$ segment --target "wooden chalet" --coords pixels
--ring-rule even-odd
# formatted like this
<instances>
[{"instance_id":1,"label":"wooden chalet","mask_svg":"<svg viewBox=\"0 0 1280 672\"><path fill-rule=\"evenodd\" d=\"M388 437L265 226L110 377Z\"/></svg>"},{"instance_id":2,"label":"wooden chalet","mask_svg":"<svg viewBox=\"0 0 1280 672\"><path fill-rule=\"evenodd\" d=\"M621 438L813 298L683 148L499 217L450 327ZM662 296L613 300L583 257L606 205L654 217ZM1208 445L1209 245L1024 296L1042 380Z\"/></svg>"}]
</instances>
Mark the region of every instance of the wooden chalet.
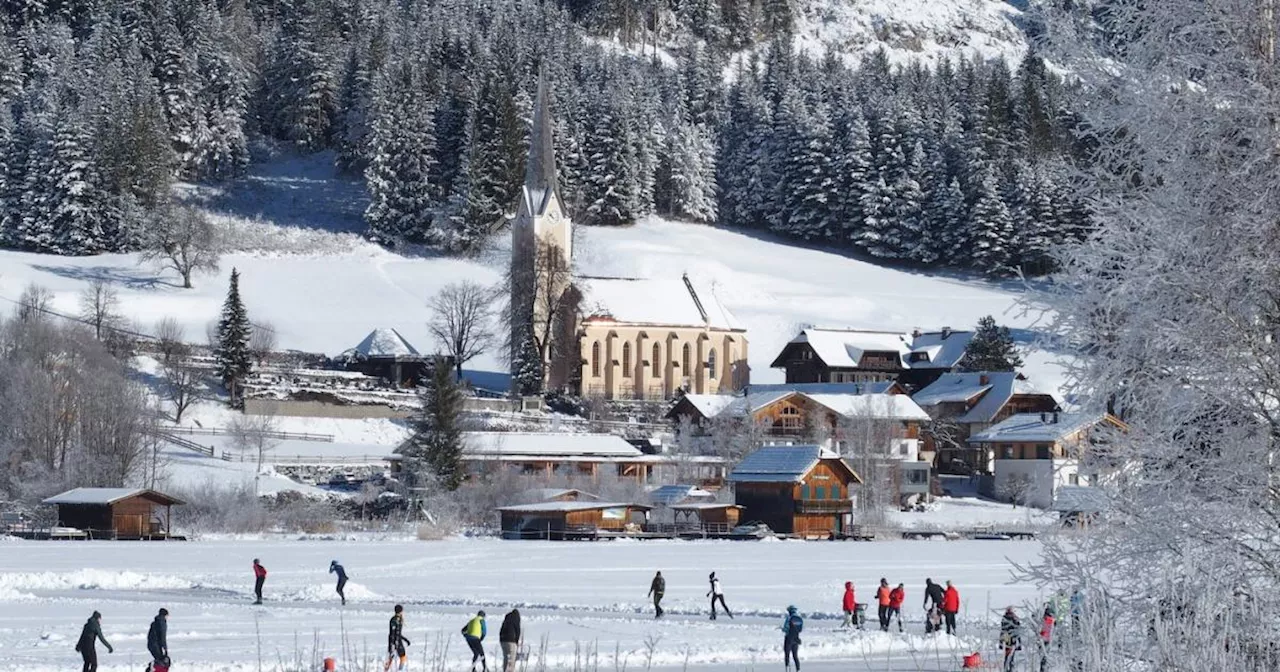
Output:
<instances>
[{"instance_id":1,"label":"wooden chalet","mask_svg":"<svg viewBox=\"0 0 1280 672\"><path fill-rule=\"evenodd\" d=\"M1053 396L1038 389L1017 372L968 372L944 374L931 384L915 393L912 398L931 418L930 428L923 434L921 450L942 473L992 472L991 456L968 444L969 438L1017 414L1051 413L1059 410L1059 405Z\"/></svg>"},{"instance_id":2,"label":"wooden chalet","mask_svg":"<svg viewBox=\"0 0 1280 672\"><path fill-rule=\"evenodd\" d=\"M639 531L646 521L651 507L639 504L589 501L555 501L507 506L498 508L503 539L545 539L550 540L593 539L598 537L602 531L620 533L631 528Z\"/></svg>"},{"instance_id":3,"label":"wooden chalet","mask_svg":"<svg viewBox=\"0 0 1280 672\"><path fill-rule=\"evenodd\" d=\"M896 381L911 389L917 389L931 383L941 375L955 370L962 360L974 333L970 331L956 331L946 327L939 331L906 333L885 331L822 329L810 328L804 330L787 344L771 364L773 368L785 368L787 383L830 383Z\"/></svg>"},{"instance_id":4,"label":"wooden chalet","mask_svg":"<svg viewBox=\"0 0 1280 672\"><path fill-rule=\"evenodd\" d=\"M743 507L742 520L764 522L776 533L827 537L830 533L842 534L850 528L852 509L849 486L861 482L860 476L841 458L815 445L767 446L747 456L728 476L735 489L735 503Z\"/></svg>"},{"instance_id":5,"label":"wooden chalet","mask_svg":"<svg viewBox=\"0 0 1280 672\"><path fill-rule=\"evenodd\" d=\"M82 531L91 539L158 540L171 538L171 507L185 503L174 497L149 489L111 488L77 488L46 499L43 503L57 506L58 526Z\"/></svg>"}]
</instances>

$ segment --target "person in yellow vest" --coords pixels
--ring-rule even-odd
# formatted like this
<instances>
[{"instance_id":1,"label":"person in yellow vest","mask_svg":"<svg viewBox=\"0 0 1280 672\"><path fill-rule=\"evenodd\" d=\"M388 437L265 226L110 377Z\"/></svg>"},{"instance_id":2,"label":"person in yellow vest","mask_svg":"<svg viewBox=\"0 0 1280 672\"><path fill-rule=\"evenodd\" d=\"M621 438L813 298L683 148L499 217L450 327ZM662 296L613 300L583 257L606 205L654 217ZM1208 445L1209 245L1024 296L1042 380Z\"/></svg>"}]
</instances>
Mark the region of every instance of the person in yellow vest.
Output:
<instances>
[{"instance_id":1,"label":"person in yellow vest","mask_svg":"<svg viewBox=\"0 0 1280 672\"><path fill-rule=\"evenodd\" d=\"M480 662L482 671L487 672L487 666L482 642L487 634L486 613L481 609L462 629L462 633L473 654L471 671L476 672L476 661Z\"/></svg>"}]
</instances>

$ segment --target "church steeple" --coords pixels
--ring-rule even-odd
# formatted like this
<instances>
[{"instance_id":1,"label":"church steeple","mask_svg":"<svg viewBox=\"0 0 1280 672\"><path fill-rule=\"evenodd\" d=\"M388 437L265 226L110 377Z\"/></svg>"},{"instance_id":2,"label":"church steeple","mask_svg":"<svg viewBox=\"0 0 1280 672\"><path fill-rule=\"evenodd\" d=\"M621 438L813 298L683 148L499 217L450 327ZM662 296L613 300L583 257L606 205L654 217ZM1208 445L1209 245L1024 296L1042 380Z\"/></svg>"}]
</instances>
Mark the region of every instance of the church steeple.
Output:
<instances>
[{"instance_id":1,"label":"church steeple","mask_svg":"<svg viewBox=\"0 0 1280 672\"><path fill-rule=\"evenodd\" d=\"M540 67L530 140L530 147L526 166L525 185L531 200L531 205L535 213L539 213L545 208L549 194L556 190L556 172L551 113L548 106L548 97L545 70Z\"/></svg>"}]
</instances>

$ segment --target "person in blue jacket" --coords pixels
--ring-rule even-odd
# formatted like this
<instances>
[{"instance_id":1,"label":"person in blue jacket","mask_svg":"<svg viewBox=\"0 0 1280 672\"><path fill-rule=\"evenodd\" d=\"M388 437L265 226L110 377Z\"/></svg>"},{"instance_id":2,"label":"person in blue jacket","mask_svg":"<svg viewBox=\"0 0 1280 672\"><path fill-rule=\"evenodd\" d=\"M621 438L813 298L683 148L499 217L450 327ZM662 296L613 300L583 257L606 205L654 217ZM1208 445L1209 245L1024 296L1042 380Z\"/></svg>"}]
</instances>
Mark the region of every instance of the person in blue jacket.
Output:
<instances>
[{"instance_id":1,"label":"person in blue jacket","mask_svg":"<svg viewBox=\"0 0 1280 672\"><path fill-rule=\"evenodd\" d=\"M329 573L336 573L337 577L337 581L336 590L341 599L341 603L345 606L345 599L344 588L348 580L344 567L336 560L332 560L329 569Z\"/></svg>"},{"instance_id":2,"label":"person in blue jacket","mask_svg":"<svg viewBox=\"0 0 1280 672\"><path fill-rule=\"evenodd\" d=\"M794 661L796 672L800 671L800 663L798 657L798 650L801 643L800 634L803 629L803 618L799 615L795 606L789 606L781 629L784 634L784 664L787 670L791 670L791 662Z\"/></svg>"}]
</instances>

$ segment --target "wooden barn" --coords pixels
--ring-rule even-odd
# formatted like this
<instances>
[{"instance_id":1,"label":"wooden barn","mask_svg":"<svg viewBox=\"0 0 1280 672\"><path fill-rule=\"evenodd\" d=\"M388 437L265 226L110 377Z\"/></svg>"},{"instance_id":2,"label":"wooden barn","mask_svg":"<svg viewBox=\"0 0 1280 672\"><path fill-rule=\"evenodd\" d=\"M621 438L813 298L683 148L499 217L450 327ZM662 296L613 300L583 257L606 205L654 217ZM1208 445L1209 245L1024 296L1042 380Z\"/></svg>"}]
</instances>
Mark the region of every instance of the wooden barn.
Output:
<instances>
[{"instance_id":1,"label":"wooden barn","mask_svg":"<svg viewBox=\"0 0 1280 672\"><path fill-rule=\"evenodd\" d=\"M745 509L741 516L742 520L764 522L776 533L826 537L831 533L841 534L848 530L852 509L849 486L861 482L860 477L842 458L815 445L767 446L747 456L731 473L728 480L735 486L735 503Z\"/></svg>"},{"instance_id":2,"label":"wooden barn","mask_svg":"<svg viewBox=\"0 0 1280 672\"><path fill-rule=\"evenodd\" d=\"M502 534L504 539L551 539L555 540L593 538L601 531L621 532L631 525L639 526L645 523L650 506L635 504L586 501L553 501L509 506L499 508Z\"/></svg>"},{"instance_id":3,"label":"wooden barn","mask_svg":"<svg viewBox=\"0 0 1280 672\"><path fill-rule=\"evenodd\" d=\"M743 507L735 504L727 504L712 502L690 502L671 505L670 508L673 512L676 527L694 525L708 532L727 533L739 524Z\"/></svg>"},{"instance_id":4,"label":"wooden barn","mask_svg":"<svg viewBox=\"0 0 1280 672\"><path fill-rule=\"evenodd\" d=\"M45 504L56 505L58 513L58 526L82 530L90 539L158 540L171 538L171 507L185 503L176 498L150 489L112 488L77 488L44 500Z\"/></svg>"}]
</instances>

